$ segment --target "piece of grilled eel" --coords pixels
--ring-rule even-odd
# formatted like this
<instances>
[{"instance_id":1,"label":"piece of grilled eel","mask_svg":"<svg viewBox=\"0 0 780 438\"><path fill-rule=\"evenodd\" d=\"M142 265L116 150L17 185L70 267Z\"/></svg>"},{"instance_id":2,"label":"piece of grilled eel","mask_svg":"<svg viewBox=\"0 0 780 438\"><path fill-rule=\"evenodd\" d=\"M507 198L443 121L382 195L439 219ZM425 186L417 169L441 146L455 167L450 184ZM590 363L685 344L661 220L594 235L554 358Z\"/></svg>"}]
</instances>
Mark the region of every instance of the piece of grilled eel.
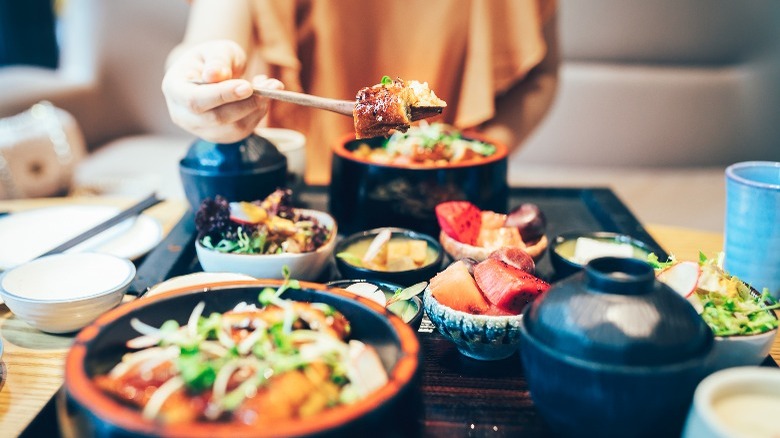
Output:
<instances>
[{"instance_id":1,"label":"piece of grilled eel","mask_svg":"<svg viewBox=\"0 0 780 438\"><path fill-rule=\"evenodd\" d=\"M393 80L388 77L384 77L381 83L361 89L357 94L354 112L354 125L357 138L365 138L381 136L388 136L395 130L405 132L410 126L411 122L439 114L447 104L432 91L426 82L408 81L398 78Z\"/></svg>"}]
</instances>

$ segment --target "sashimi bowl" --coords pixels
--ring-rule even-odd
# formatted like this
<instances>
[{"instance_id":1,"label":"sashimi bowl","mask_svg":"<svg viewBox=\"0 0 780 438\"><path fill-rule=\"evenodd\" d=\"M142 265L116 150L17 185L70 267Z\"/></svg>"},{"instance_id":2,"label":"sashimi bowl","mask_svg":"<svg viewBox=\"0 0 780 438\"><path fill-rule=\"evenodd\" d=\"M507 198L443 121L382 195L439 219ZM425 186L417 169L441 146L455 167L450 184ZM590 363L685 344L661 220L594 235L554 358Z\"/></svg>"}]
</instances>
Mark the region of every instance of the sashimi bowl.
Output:
<instances>
[{"instance_id":1,"label":"sashimi bowl","mask_svg":"<svg viewBox=\"0 0 780 438\"><path fill-rule=\"evenodd\" d=\"M430 287L423 294L423 303L425 311L431 321L435 325L438 332L454 344L460 353L473 359L488 361L505 359L518 352L520 340L520 323L523 315L503 315L505 316L476 314L455 310L437 301L431 294Z\"/></svg>"},{"instance_id":2,"label":"sashimi bowl","mask_svg":"<svg viewBox=\"0 0 780 438\"><path fill-rule=\"evenodd\" d=\"M196 252L201 266L205 272L228 272L248 275L257 278L282 279L284 270L293 278L308 281L318 280L330 263L335 246L338 229L335 219L327 213L310 209L289 208L283 217L268 213L257 213L262 218L256 223L252 223L254 211L261 208L258 202L230 202L218 197L214 200L205 200L196 217L199 236L196 242ZM208 225L214 223L221 224L216 232L215 225L209 232ZM292 196L288 191L284 196Z\"/></svg>"},{"instance_id":3,"label":"sashimi bowl","mask_svg":"<svg viewBox=\"0 0 780 438\"><path fill-rule=\"evenodd\" d=\"M500 360L512 355L519 349L522 312L526 306L547 291L549 284L534 275L532 264L527 264L525 259L530 256L517 257L513 250L504 249L491 254L486 260L479 262L466 259L454 262L433 278L424 293L423 300L425 311L440 333L454 343L460 353L468 357L480 360Z\"/></svg>"}]
</instances>

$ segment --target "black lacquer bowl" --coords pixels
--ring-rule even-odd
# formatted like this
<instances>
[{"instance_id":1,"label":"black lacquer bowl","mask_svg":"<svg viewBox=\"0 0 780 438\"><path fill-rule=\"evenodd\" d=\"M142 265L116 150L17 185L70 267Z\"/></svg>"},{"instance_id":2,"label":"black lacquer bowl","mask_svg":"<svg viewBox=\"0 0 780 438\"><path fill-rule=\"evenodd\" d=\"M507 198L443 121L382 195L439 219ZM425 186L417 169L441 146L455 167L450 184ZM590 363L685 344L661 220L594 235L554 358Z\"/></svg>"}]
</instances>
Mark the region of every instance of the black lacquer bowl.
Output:
<instances>
[{"instance_id":1,"label":"black lacquer bowl","mask_svg":"<svg viewBox=\"0 0 780 438\"><path fill-rule=\"evenodd\" d=\"M130 327L130 320L136 318L153 326L159 326L169 318L185 324L192 309L201 301L205 302L204 314L228 311L241 301L255 303L259 293L266 286L279 286L282 281L261 280L257 281L236 281L210 285L208 291L196 286L184 288L137 300L108 312L78 334L66 360L64 398L59 401L58 414L61 429L67 432L65 436L137 437L142 436L230 437L245 436L261 437L274 436L355 436L382 435L405 436L419 433L421 421L416 420L421 410L421 396L419 388L420 348L414 331L398 317L369 300L337 289L327 290L324 285L302 282L302 290L287 290L282 298L327 303L345 315L352 327L352 337L371 345L376 349L388 373L389 383L355 404L335 407L303 420L279 421L269 428L261 429L231 422L201 422L167 426L144 419L139 410L121 403L101 390L91 379L96 375L105 373L118 363L126 351L125 342L138 334Z\"/></svg>"},{"instance_id":2,"label":"black lacquer bowl","mask_svg":"<svg viewBox=\"0 0 780 438\"><path fill-rule=\"evenodd\" d=\"M352 152L362 144L366 144L373 148L382 147L387 140L382 137L356 140L353 134L334 144L329 203L329 210L337 220L342 231L348 233L385 226L393 226L410 229L435 236L439 233L434 207L441 202L455 200L468 200L483 210L506 211L508 196L507 169L507 147L495 141L475 135L467 135L468 138L492 144L496 147L496 152L485 160L441 167L405 166L372 163L355 156Z\"/></svg>"},{"instance_id":3,"label":"black lacquer bowl","mask_svg":"<svg viewBox=\"0 0 780 438\"><path fill-rule=\"evenodd\" d=\"M583 271L556 284L545 294L526 308L521 323L520 354L534 404L553 430L564 436L632 437L637 436L679 436L697 384L707 373L706 362L713 345L712 331L685 299L655 278L652 266L636 259L606 257L592 260Z\"/></svg>"},{"instance_id":4,"label":"black lacquer bowl","mask_svg":"<svg viewBox=\"0 0 780 438\"><path fill-rule=\"evenodd\" d=\"M392 227L383 227L352 234L337 242L334 250L336 265L341 277L348 279L365 279L398 284L403 287L407 287L422 281L428 281L439 272L444 256L444 251L440 243L429 235L407 229ZM365 240L373 240L381 231L386 229L390 230L392 237L402 237L417 240L425 240L429 248L433 250L436 255L432 262L411 270L397 271L381 271L354 265L337 255L344 251L352 244Z\"/></svg>"},{"instance_id":5,"label":"black lacquer bowl","mask_svg":"<svg viewBox=\"0 0 780 438\"><path fill-rule=\"evenodd\" d=\"M193 142L184 158L180 162L179 167L183 188L192 210L197 211L202 201L207 198L215 198L218 194L230 201L250 201L262 199L278 188L287 185L287 159L269 140L256 135L252 135L236 143L224 144L214 143L199 139Z\"/></svg>"}]
</instances>

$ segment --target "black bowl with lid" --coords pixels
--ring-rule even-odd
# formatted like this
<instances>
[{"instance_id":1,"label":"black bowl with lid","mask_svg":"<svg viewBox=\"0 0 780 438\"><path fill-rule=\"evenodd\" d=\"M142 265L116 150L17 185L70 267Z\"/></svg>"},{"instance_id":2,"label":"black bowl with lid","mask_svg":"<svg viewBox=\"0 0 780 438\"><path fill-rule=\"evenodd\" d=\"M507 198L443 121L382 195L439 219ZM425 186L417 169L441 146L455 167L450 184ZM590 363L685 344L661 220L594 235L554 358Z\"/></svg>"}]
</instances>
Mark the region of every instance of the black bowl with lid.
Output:
<instances>
[{"instance_id":1,"label":"black bowl with lid","mask_svg":"<svg viewBox=\"0 0 780 438\"><path fill-rule=\"evenodd\" d=\"M585 270L554 285L548 292L526 308L521 325L521 358L535 405L554 430L565 436L679 436L696 386L706 374L706 361L713 344L712 331L685 299L655 278L652 267L644 261L625 258L606 257L593 260L586 265Z\"/></svg>"},{"instance_id":2,"label":"black bowl with lid","mask_svg":"<svg viewBox=\"0 0 780 438\"><path fill-rule=\"evenodd\" d=\"M204 199L219 195L230 201L250 201L262 199L278 188L286 186L287 159L271 142L262 137L253 134L239 142L231 143L215 143L200 139L193 142L184 158L180 162L179 168L184 190L193 211L197 210Z\"/></svg>"}]
</instances>

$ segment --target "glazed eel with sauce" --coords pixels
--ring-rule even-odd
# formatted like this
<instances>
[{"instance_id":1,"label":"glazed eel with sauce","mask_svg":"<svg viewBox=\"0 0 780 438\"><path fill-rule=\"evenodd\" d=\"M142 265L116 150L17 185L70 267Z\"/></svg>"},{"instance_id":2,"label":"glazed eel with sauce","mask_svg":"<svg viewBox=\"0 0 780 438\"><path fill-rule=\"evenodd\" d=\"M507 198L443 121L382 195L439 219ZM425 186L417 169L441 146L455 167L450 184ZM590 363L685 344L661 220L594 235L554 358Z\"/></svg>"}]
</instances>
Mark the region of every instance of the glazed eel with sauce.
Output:
<instances>
[{"instance_id":1,"label":"glazed eel with sauce","mask_svg":"<svg viewBox=\"0 0 780 438\"><path fill-rule=\"evenodd\" d=\"M415 108L422 111L418 118L423 118L439 112L446 106L446 102L437 97L426 82L408 81L398 78L394 80L385 75L379 84L363 88L357 92L355 108L353 113L356 138L365 138L381 136L388 136L393 130L405 132L413 121L418 119L414 113ZM425 115L426 109L433 110Z\"/></svg>"}]
</instances>

